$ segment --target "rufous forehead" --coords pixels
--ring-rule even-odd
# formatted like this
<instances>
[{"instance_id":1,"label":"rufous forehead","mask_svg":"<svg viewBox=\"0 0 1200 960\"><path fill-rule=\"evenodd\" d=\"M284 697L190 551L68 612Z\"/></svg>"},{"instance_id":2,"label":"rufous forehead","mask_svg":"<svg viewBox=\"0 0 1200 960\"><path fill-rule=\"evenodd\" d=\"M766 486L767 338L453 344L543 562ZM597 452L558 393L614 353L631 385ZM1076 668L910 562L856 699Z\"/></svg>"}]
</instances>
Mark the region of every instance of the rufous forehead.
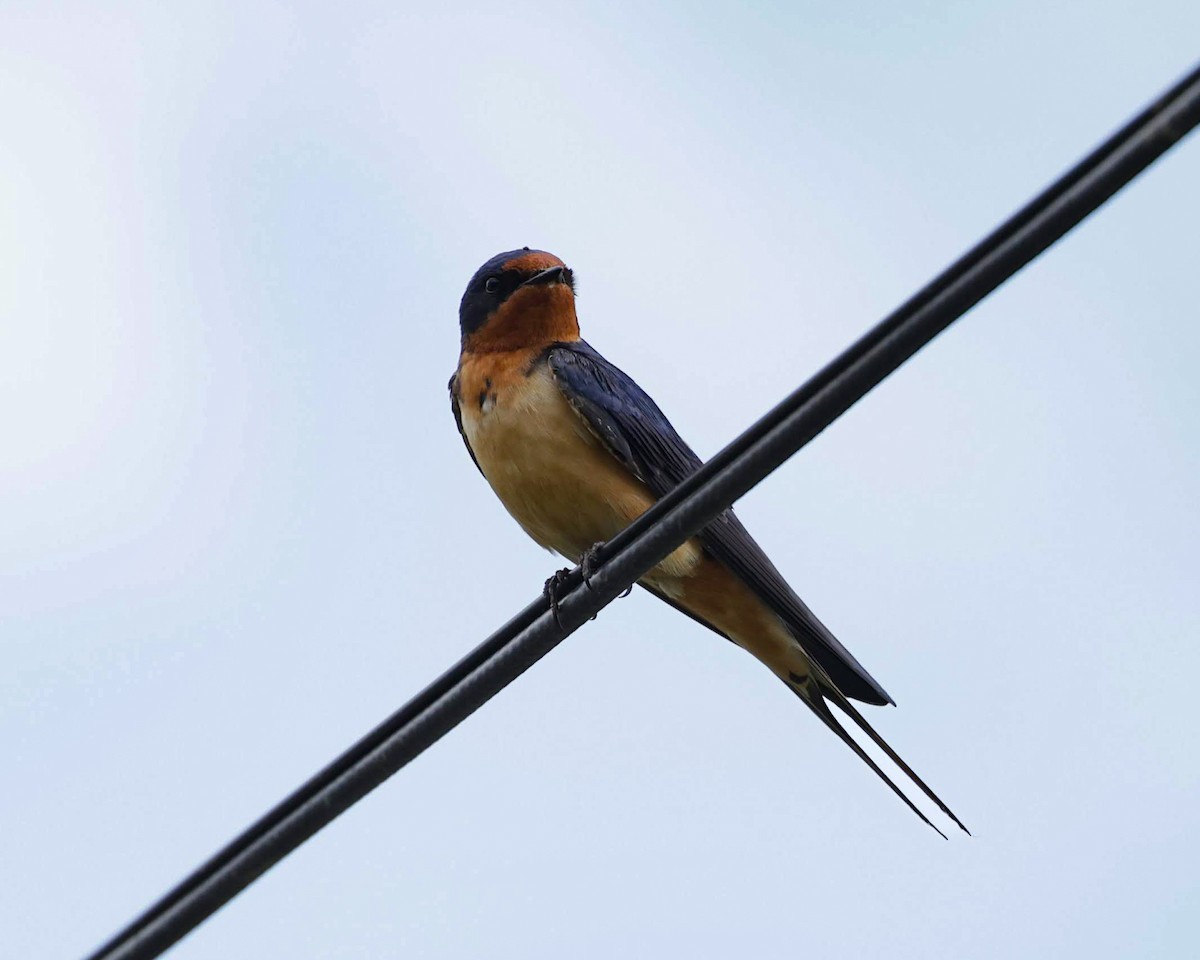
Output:
<instances>
[{"instance_id":1,"label":"rufous forehead","mask_svg":"<svg viewBox=\"0 0 1200 960\"><path fill-rule=\"evenodd\" d=\"M529 272L539 272L553 267L566 265L557 256L540 251L530 251L513 258L504 263L503 267L504 271Z\"/></svg>"}]
</instances>

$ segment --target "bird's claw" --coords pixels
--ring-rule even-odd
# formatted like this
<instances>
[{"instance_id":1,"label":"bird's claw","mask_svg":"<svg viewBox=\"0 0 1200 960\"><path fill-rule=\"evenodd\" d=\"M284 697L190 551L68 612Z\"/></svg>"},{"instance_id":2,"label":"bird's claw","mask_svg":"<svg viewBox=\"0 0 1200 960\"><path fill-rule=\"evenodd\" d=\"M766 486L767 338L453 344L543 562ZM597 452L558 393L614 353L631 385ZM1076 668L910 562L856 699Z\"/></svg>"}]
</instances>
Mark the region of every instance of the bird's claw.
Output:
<instances>
[{"instance_id":1,"label":"bird's claw","mask_svg":"<svg viewBox=\"0 0 1200 960\"><path fill-rule=\"evenodd\" d=\"M559 592L567 582L572 571L566 567L557 571L545 581L543 592L548 601L553 618L560 629L564 629L559 610ZM591 579L602 562L601 553L606 544L598 541L582 553L579 560L579 565L582 581L589 589L593 589ZM622 599L632 593L632 584L617 597ZM599 615L594 613L590 619L594 620Z\"/></svg>"},{"instance_id":2,"label":"bird's claw","mask_svg":"<svg viewBox=\"0 0 1200 960\"><path fill-rule=\"evenodd\" d=\"M600 554L606 543L602 542L596 542L581 555L579 564L583 581L588 588L592 590L591 578L601 561Z\"/></svg>"},{"instance_id":3,"label":"bird's claw","mask_svg":"<svg viewBox=\"0 0 1200 960\"><path fill-rule=\"evenodd\" d=\"M561 568L545 581L543 592L548 601L553 618L560 630L564 629L559 610L559 591L567 581L571 572L569 568Z\"/></svg>"},{"instance_id":4,"label":"bird's claw","mask_svg":"<svg viewBox=\"0 0 1200 960\"><path fill-rule=\"evenodd\" d=\"M580 567L583 581L587 587L592 588L591 578L602 561L601 554L607 543L597 542L585 551L580 559ZM632 590L632 584L618 595L618 599L629 596Z\"/></svg>"}]
</instances>

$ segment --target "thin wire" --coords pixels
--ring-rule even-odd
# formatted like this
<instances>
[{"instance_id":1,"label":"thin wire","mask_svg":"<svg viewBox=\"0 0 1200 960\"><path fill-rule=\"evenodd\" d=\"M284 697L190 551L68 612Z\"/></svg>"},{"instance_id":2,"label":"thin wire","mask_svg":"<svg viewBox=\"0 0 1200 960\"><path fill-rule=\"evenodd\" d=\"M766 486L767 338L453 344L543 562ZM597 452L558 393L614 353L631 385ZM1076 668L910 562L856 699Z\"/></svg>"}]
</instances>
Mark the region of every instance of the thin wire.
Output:
<instances>
[{"instance_id":1,"label":"thin wire","mask_svg":"<svg viewBox=\"0 0 1200 960\"><path fill-rule=\"evenodd\" d=\"M550 651L687 538L695 534L802 447L936 335L1075 226L1200 123L1200 70L1199 66L756 423L607 545L586 587L576 569L564 585L557 624L544 598L532 603L423 691L243 832L89 957L93 960L147 960L160 954L294 849L422 752Z\"/></svg>"}]
</instances>

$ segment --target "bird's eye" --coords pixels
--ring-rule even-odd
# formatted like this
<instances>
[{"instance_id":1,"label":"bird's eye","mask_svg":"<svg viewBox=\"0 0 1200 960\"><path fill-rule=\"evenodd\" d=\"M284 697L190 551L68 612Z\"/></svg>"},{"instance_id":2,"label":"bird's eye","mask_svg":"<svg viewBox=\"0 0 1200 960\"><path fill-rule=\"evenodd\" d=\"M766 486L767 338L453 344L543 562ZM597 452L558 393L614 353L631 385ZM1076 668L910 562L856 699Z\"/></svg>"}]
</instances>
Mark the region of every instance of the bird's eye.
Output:
<instances>
[{"instance_id":1,"label":"bird's eye","mask_svg":"<svg viewBox=\"0 0 1200 960\"><path fill-rule=\"evenodd\" d=\"M496 277L489 277L485 283L485 291L488 293L495 293L499 287L499 279Z\"/></svg>"}]
</instances>

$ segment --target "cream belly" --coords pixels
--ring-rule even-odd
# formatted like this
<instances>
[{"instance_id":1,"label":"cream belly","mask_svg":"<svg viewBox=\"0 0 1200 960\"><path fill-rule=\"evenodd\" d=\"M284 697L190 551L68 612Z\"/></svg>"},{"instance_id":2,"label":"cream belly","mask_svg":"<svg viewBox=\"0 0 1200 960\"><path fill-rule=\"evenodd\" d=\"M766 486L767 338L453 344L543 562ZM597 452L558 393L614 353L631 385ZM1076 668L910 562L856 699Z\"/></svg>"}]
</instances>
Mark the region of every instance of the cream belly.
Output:
<instances>
[{"instance_id":1,"label":"cream belly","mask_svg":"<svg viewBox=\"0 0 1200 960\"><path fill-rule=\"evenodd\" d=\"M577 562L587 548L611 538L654 503L653 494L615 459L567 401L545 366L527 376L500 375L505 365L465 361L459 373L459 403L463 431L480 468L506 509L536 542ZM721 631L768 665L782 679L809 673L808 661L781 621L732 573L702 552L695 539L684 544L644 577L644 581Z\"/></svg>"},{"instance_id":2,"label":"cream belly","mask_svg":"<svg viewBox=\"0 0 1200 960\"><path fill-rule=\"evenodd\" d=\"M609 540L653 503L654 495L610 454L565 398L545 366L519 378L508 379L491 393L475 395L464 388L460 403L463 431L484 475L507 510L536 542L576 562L592 544ZM700 549L691 541L675 551L646 578L657 584L687 575L700 559Z\"/></svg>"}]
</instances>

